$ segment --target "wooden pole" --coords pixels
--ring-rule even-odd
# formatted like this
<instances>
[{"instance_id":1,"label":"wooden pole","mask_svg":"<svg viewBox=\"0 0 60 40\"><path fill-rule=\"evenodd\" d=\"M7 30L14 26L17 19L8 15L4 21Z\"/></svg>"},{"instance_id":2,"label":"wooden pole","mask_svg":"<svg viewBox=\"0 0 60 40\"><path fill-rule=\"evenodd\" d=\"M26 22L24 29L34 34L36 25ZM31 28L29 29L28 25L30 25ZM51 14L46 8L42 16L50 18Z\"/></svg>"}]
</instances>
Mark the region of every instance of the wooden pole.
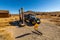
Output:
<instances>
[{"instance_id":1,"label":"wooden pole","mask_svg":"<svg viewBox=\"0 0 60 40\"><path fill-rule=\"evenodd\" d=\"M24 21L24 12L22 7L19 11L19 17L20 21L19 26L21 27L25 26Z\"/></svg>"},{"instance_id":2,"label":"wooden pole","mask_svg":"<svg viewBox=\"0 0 60 40\"><path fill-rule=\"evenodd\" d=\"M21 12L22 16L21 15L22 20L22 24L24 24L24 13L23 8L21 8Z\"/></svg>"},{"instance_id":3,"label":"wooden pole","mask_svg":"<svg viewBox=\"0 0 60 40\"><path fill-rule=\"evenodd\" d=\"M19 11L19 20L21 20L20 12L20 8Z\"/></svg>"}]
</instances>

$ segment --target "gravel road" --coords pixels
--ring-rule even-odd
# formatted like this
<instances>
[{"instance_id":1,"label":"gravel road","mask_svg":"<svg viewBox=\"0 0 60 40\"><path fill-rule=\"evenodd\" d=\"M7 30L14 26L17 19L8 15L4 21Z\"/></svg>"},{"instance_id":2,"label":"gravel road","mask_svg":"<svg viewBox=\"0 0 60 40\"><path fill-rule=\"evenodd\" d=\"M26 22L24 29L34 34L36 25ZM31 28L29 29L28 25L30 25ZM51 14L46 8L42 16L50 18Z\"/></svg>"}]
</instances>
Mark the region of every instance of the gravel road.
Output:
<instances>
[{"instance_id":1,"label":"gravel road","mask_svg":"<svg viewBox=\"0 0 60 40\"><path fill-rule=\"evenodd\" d=\"M60 26L54 25L54 23L49 21L49 19L41 19L41 24L39 26L38 31L41 33L39 33L34 30L34 26L27 26L27 25L23 27L14 26L10 25L8 25L6 26L10 28L6 28L7 31L12 33L13 34L13 38L15 38L15 40L60 40ZM1 30L1 29L0 28L0 30Z\"/></svg>"},{"instance_id":2,"label":"gravel road","mask_svg":"<svg viewBox=\"0 0 60 40\"><path fill-rule=\"evenodd\" d=\"M29 26L21 27L16 26L15 30L14 28L14 33L16 40L60 40L60 27L53 24L47 20L43 19L41 20L43 20L39 26L38 31L42 33L42 35L38 35L38 34L32 32L32 31L36 32L33 27L34 26L30 27ZM16 39L16 37L17 37L17 38Z\"/></svg>"}]
</instances>

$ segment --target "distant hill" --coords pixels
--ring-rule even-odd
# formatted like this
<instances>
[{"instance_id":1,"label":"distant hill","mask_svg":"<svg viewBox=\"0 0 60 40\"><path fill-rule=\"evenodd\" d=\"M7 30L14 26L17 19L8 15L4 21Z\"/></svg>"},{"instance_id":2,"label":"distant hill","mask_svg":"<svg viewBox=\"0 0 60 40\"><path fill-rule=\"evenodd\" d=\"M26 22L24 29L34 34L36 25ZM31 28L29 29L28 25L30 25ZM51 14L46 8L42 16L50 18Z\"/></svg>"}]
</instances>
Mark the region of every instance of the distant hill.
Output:
<instances>
[{"instance_id":1,"label":"distant hill","mask_svg":"<svg viewBox=\"0 0 60 40\"><path fill-rule=\"evenodd\" d=\"M60 11L58 12L37 12L31 11L27 11L23 13L26 14L30 14L41 15L49 15L54 16L59 15L60 17Z\"/></svg>"},{"instance_id":2,"label":"distant hill","mask_svg":"<svg viewBox=\"0 0 60 40\"><path fill-rule=\"evenodd\" d=\"M31 11L27 11L24 13L29 13L40 14L58 14L56 13L60 14L60 12L37 12Z\"/></svg>"},{"instance_id":3,"label":"distant hill","mask_svg":"<svg viewBox=\"0 0 60 40\"><path fill-rule=\"evenodd\" d=\"M48 15L53 16L60 16L60 11L58 12L37 12L31 11L27 11L23 13L25 14L29 14L40 15L47 15L50 16ZM18 16L20 14L12 14L12 15L16 16L14 15Z\"/></svg>"}]
</instances>

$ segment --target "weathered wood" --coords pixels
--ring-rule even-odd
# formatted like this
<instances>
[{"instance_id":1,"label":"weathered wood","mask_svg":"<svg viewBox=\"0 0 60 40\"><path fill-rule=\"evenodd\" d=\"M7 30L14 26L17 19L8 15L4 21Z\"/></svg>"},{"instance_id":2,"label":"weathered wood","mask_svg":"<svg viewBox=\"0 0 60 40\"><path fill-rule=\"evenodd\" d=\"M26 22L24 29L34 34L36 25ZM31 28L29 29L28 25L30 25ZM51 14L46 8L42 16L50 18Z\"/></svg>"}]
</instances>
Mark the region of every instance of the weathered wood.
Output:
<instances>
[{"instance_id":1,"label":"weathered wood","mask_svg":"<svg viewBox=\"0 0 60 40\"><path fill-rule=\"evenodd\" d=\"M0 10L0 18L9 17L10 15L8 10Z\"/></svg>"}]
</instances>

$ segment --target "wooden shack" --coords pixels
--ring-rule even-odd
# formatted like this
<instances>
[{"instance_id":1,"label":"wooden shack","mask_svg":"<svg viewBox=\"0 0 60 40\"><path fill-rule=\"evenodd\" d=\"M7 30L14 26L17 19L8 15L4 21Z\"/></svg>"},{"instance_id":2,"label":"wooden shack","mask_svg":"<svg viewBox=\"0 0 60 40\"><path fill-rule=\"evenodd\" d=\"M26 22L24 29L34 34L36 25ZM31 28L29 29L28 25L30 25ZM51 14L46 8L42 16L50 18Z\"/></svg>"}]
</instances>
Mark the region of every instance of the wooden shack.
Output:
<instances>
[{"instance_id":1,"label":"wooden shack","mask_svg":"<svg viewBox=\"0 0 60 40\"><path fill-rule=\"evenodd\" d=\"M0 18L7 17L11 16L10 15L8 10L0 10Z\"/></svg>"}]
</instances>

